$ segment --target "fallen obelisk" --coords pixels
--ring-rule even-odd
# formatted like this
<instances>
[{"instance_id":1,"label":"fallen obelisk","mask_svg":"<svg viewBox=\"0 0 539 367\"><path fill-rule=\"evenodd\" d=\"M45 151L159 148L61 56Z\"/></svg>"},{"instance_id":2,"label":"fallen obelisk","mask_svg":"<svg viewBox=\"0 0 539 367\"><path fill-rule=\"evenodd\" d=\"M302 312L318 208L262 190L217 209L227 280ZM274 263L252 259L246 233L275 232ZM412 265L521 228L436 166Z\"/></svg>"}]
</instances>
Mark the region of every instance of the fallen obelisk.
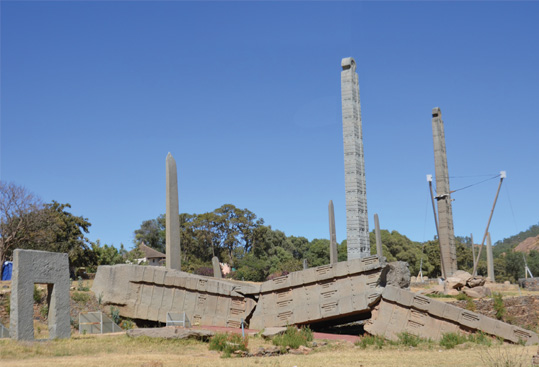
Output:
<instances>
[{"instance_id":1,"label":"fallen obelisk","mask_svg":"<svg viewBox=\"0 0 539 367\"><path fill-rule=\"evenodd\" d=\"M272 326L327 324L340 324L351 321L368 320L365 329L368 333L394 339L400 333L405 332L439 341L444 333L455 332L471 333L479 330L513 343L522 342L528 345L539 342L537 335L533 332L402 289L397 287L408 287L410 276L406 263L400 262L385 264L382 257L372 256L302 270L261 283L242 282L195 275L162 267L130 265L99 266L91 291L102 296L103 304L117 306L121 316L129 318L165 322L167 312L184 312L194 325L240 327L242 320L252 329L261 329Z\"/></svg>"}]
</instances>

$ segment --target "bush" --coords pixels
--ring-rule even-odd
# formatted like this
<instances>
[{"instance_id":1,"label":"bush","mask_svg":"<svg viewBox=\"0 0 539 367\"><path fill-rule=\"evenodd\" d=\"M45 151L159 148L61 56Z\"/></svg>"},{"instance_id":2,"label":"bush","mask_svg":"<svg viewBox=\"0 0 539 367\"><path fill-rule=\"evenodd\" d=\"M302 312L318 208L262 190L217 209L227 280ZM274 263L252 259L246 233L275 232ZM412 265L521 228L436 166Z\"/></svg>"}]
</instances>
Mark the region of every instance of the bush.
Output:
<instances>
[{"instance_id":1,"label":"bush","mask_svg":"<svg viewBox=\"0 0 539 367\"><path fill-rule=\"evenodd\" d=\"M493 293L493 307L495 311L495 316L498 320L502 320L506 313L506 311L502 296L502 294L498 292L494 292L496 293Z\"/></svg>"},{"instance_id":2,"label":"bush","mask_svg":"<svg viewBox=\"0 0 539 367\"><path fill-rule=\"evenodd\" d=\"M77 290L80 291L88 291L90 290L86 282L83 282L82 277L80 276L78 277L77 286Z\"/></svg>"},{"instance_id":3,"label":"bush","mask_svg":"<svg viewBox=\"0 0 539 367\"><path fill-rule=\"evenodd\" d=\"M472 342L476 344L490 346L492 345L492 338L486 334L480 331L479 332L472 334L468 335L468 341Z\"/></svg>"},{"instance_id":4,"label":"bush","mask_svg":"<svg viewBox=\"0 0 539 367\"><path fill-rule=\"evenodd\" d=\"M427 340L418 336L405 332L403 332L399 334L398 333L399 343L405 346L416 347L421 343L427 342Z\"/></svg>"},{"instance_id":5,"label":"bush","mask_svg":"<svg viewBox=\"0 0 539 367\"><path fill-rule=\"evenodd\" d=\"M123 319L119 325L122 329L126 330L130 330L134 328L135 324L134 323L131 319Z\"/></svg>"},{"instance_id":6,"label":"bush","mask_svg":"<svg viewBox=\"0 0 539 367\"><path fill-rule=\"evenodd\" d=\"M210 339L209 348L211 350L215 350L223 352L223 357L230 357L232 353L238 350L248 352L248 337L243 338L240 334L230 333L217 333Z\"/></svg>"},{"instance_id":7,"label":"bush","mask_svg":"<svg viewBox=\"0 0 539 367\"><path fill-rule=\"evenodd\" d=\"M466 336L462 334L458 333L444 333L439 343L440 345L441 346L446 348L447 349L453 349L456 345L464 343L468 340Z\"/></svg>"},{"instance_id":8,"label":"bush","mask_svg":"<svg viewBox=\"0 0 539 367\"><path fill-rule=\"evenodd\" d=\"M40 309L40 314L43 319L47 319L49 312L49 310L48 305L43 305Z\"/></svg>"},{"instance_id":9,"label":"bush","mask_svg":"<svg viewBox=\"0 0 539 367\"><path fill-rule=\"evenodd\" d=\"M34 287L33 298L35 303L40 303L42 299L43 296L41 291L34 283Z\"/></svg>"},{"instance_id":10,"label":"bush","mask_svg":"<svg viewBox=\"0 0 539 367\"><path fill-rule=\"evenodd\" d=\"M76 302L82 303L86 303L90 300L90 296L86 293L76 292L74 292L72 296L72 299Z\"/></svg>"},{"instance_id":11,"label":"bush","mask_svg":"<svg viewBox=\"0 0 539 367\"><path fill-rule=\"evenodd\" d=\"M376 349L382 349L386 341L384 338L378 336L364 335L360 340L355 343L356 346L358 346L363 349L367 348L369 346L375 346Z\"/></svg>"},{"instance_id":12,"label":"bush","mask_svg":"<svg viewBox=\"0 0 539 367\"><path fill-rule=\"evenodd\" d=\"M468 296L464 293L459 293L456 297L457 300L466 301L470 300L472 298Z\"/></svg>"},{"instance_id":13,"label":"bush","mask_svg":"<svg viewBox=\"0 0 539 367\"><path fill-rule=\"evenodd\" d=\"M116 323L118 326L120 322L120 313L118 308L111 306L110 309L111 318L115 324Z\"/></svg>"},{"instance_id":14,"label":"bush","mask_svg":"<svg viewBox=\"0 0 539 367\"><path fill-rule=\"evenodd\" d=\"M307 346L307 343L313 341L313 332L307 327L303 327L299 329L293 326L288 326L286 331L282 335L278 335L273 338L273 344L281 347L281 351L284 351L288 346L292 349L297 349L301 345Z\"/></svg>"}]
</instances>

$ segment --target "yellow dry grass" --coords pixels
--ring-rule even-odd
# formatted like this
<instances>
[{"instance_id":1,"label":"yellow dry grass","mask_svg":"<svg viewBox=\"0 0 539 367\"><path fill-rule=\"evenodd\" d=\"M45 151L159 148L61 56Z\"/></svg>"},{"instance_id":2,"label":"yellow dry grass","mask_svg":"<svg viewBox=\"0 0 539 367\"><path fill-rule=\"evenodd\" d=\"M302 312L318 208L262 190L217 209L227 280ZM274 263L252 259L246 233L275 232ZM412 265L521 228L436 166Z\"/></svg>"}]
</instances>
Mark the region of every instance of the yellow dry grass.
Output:
<instances>
[{"instance_id":1,"label":"yellow dry grass","mask_svg":"<svg viewBox=\"0 0 539 367\"><path fill-rule=\"evenodd\" d=\"M533 354L537 351L537 347L527 347L508 345L488 347L466 344L452 350L448 350L433 344L412 348L400 346L387 346L380 350L372 348L362 349L350 343L340 342L332 342L326 346L318 348L308 355L285 355L277 357L224 358L217 352L208 350L208 344L200 342L142 338L132 339L122 335L113 336L83 336L65 340L24 343L7 340L0 340L0 366L5 367L19 366L60 367L87 367L91 366L108 367L116 366L157 367L180 366L206 367L231 366L278 366L286 367L303 366L338 367L347 366L382 367L395 366L407 367L426 366L446 367L453 366L473 367L489 365L482 361L490 354L494 359L509 358L515 361L520 359L529 363ZM269 344L258 338L249 338L249 350L256 351L260 346Z\"/></svg>"}]
</instances>

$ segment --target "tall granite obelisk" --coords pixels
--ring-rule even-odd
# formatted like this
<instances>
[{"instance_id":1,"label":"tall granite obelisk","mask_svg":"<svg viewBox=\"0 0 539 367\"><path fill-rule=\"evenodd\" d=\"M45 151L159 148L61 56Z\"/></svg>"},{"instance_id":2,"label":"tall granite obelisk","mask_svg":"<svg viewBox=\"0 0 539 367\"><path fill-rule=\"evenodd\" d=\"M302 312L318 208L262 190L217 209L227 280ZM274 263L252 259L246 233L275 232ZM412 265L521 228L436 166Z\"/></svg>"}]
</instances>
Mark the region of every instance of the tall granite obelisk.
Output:
<instances>
[{"instance_id":1,"label":"tall granite obelisk","mask_svg":"<svg viewBox=\"0 0 539 367\"><path fill-rule=\"evenodd\" d=\"M181 270L181 253L180 234L179 211L178 190L177 169L175 160L169 152L166 158L166 267L170 269Z\"/></svg>"},{"instance_id":2,"label":"tall granite obelisk","mask_svg":"<svg viewBox=\"0 0 539 367\"><path fill-rule=\"evenodd\" d=\"M442 271L446 278L451 276L457 270L457 261L455 241L449 180L444 127L440 108L436 107L432 109L432 124L435 166L436 186L438 213L439 240L440 246Z\"/></svg>"},{"instance_id":3,"label":"tall granite obelisk","mask_svg":"<svg viewBox=\"0 0 539 367\"><path fill-rule=\"evenodd\" d=\"M341 84L343 131L345 178L345 191L347 222L347 256L349 260L370 256L370 247L369 238L365 172L362 136L362 125L358 77L355 60L351 57L342 59Z\"/></svg>"}]
</instances>

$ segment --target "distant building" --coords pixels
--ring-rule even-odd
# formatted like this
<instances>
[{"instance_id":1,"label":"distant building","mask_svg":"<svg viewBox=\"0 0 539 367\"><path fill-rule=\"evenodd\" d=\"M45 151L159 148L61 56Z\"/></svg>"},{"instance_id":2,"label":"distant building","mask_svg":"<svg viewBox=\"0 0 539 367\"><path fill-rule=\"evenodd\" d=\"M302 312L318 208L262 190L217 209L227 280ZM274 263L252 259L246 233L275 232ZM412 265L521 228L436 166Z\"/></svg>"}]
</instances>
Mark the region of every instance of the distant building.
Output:
<instances>
[{"instance_id":1,"label":"distant building","mask_svg":"<svg viewBox=\"0 0 539 367\"><path fill-rule=\"evenodd\" d=\"M155 266L162 266L166 258L166 255L152 248L147 246L143 242L137 247L142 253L145 257L136 259L136 262L139 264L145 261L148 265Z\"/></svg>"}]
</instances>

